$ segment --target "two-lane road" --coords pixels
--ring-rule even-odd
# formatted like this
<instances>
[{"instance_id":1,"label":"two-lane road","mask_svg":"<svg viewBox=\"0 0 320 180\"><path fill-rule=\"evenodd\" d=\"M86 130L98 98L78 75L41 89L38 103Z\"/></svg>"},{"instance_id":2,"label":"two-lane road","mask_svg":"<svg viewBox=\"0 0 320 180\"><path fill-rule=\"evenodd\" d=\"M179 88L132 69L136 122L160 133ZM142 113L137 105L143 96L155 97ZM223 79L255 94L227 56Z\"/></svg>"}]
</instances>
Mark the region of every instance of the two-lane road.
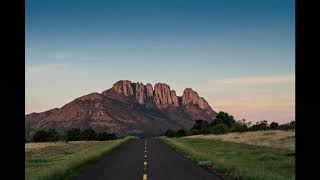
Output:
<instances>
[{"instance_id":1,"label":"two-lane road","mask_svg":"<svg viewBox=\"0 0 320 180\"><path fill-rule=\"evenodd\" d=\"M86 170L83 174L76 178L76 180L141 180L145 179L150 180L216 180L221 179L212 173L198 166L178 153L160 140L156 139L137 140L132 140L110 154L101 159L97 163Z\"/></svg>"}]
</instances>

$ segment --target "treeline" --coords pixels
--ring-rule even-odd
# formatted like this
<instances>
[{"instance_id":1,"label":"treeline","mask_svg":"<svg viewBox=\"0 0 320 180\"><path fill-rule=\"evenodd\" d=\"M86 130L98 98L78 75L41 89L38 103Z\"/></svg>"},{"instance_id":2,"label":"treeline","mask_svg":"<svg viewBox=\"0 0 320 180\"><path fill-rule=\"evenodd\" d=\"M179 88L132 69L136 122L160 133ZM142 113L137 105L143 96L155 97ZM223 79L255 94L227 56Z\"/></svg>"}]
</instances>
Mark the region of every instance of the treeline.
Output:
<instances>
[{"instance_id":1,"label":"treeline","mask_svg":"<svg viewBox=\"0 0 320 180\"><path fill-rule=\"evenodd\" d=\"M113 140L118 138L115 133L100 132L96 132L92 129L90 128L82 130L78 128L73 128L68 130L63 134L59 134L55 129L43 130L36 131L33 135L31 139L32 142L44 142L63 141L67 141L65 142L72 141L98 141L102 141ZM28 141L25 137L25 141L28 142Z\"/></svg>"},{"instance_id":2,"label":"treeline","mask_svg":"<svg viewBox=\"0 0 320 180\"><path fill-rule=\"evenodd\" d=\"M277 122L272 122L269 124L267 120L259 121L261 122L256 122L256 124L252 124L251 122L246 122L246 120L245 119L239 120L235 120L233 116L221 111L217 114L216 119L212 122L210 123L207 121L199 119L200 120L196 120L192 128L188 130L181 129L176 131L170 129L166 131L163 135L167 136L168 137L180 137L188 135L207 134L222 134L232 132L244 132L249 131L270 130L284 130L295 129L295 121L291 121L290 123L282 124L279 125Z\"/></svg>"}]
</instances>

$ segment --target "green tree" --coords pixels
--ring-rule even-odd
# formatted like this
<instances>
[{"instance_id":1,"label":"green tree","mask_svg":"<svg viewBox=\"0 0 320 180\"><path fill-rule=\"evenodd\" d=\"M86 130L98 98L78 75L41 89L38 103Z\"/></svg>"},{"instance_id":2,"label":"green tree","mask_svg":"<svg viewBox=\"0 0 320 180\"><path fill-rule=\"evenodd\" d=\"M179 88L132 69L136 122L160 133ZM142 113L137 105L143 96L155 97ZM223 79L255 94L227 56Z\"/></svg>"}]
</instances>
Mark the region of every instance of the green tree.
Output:
<instances>
[{"instance_id":1,"label":"green tree","mask_svg":"<svg viewBox=\"0 0 320 180\"><path fill-rule=\"evenodd\" d=\"M229 129L227 125L223 123L218 123L220 124L217 124L214 126L210 128L210 132L212 132L214 134L220 134L227 133Z\"/></svg>"},{"instance_id":2,"label":"green tree","mask_svg":"<svg viewBox=\"0 0 320 180\"><path fill-rule=\"evenodd\" d=\"M69 141L76 141L80 140L81 136L81 130L78 128L73 128L71 129L66 131L66 139L67 143Z\"/></svg>"},{"instance_id":3,"label":"green tree","mask_svg":"<svg viewBox=\"0 0 320 180\"><path fill-rule=\"evenodd\" d=\"M251 132L252 131L265 130L267 130L269 128L268 121L266 120L262 120L264 121L256 122L256 124L250 127Z\"/></svg>"},{"instance_id":4,"label":"green tree","mask_svg":"<svg viewBox=\"0 0 320 180\"><path fill-rule=\"evenodd\" d=\"M291 129L295 129L295 123L296 125L295 120L294 120L290 122L289 125Z\"/></svg>"},{"instance_id":5,"label":"green tree","mask_svg":"<svg viewBox=\"0 0 320 180\"><path fill-rule=\"evenodd\" d=\"M117 139L117 137L115 133L110 133L109 135L108 133L108 138L109 140L113 140Z\"/></svg>"},{"instance_id":6,"label":"green tree","mask_svg":"<svg viewBox=\"0 0 320 180\"><path fill-rule=\"evenodd\" d=\"M249 125L250 124L245 122L247 121L244 119L240 120L242 121L237 121L234 123L233 124L231 130L231 132L243 132L248 131Z\"/></svg>"},{"instance_id":7,"label":"green tree","mask_svg":"<svg viewBox=\"0 0 320 180\"><path fill-rule=\"evenodd\" d=\"M272 129L274 129L278 128L279 124L276 122L272 122L270 125L271 130Z\"/></svg>"},{"instance_id":8,"label":"green tree","mask_svg":"<svg viewBox=\"0 0 320 180\"><path fill-rule=\"evenodd\" d=\"M194 120L194 124L193 127L189 130L193 131L191 130L199 130L197 131L202 132L206 129L209 128L209 124L208 122L204 120L199 119L195 121Z\"/></svg>"},{"instance_id":9,"label":"green tree","mask_svg":"<svg viewBox=\"0 0 320 180\"><path fill-rule=\"evenodd\" d=\"M89 128L84 130L81 132L81 140L87 140L85 141L95 140L96 136L96 133L93 129Z\"/></svg>"},{"instance_id":10,"label":"green tree","mask_svg":"<svg viewBox=\"0 0 320 180\"><path fill-rule=\"evenodd\" d=\"M228 114L228 113L220 111L217 115L215 120L211 122L213 123L209 124L212 126L218 125L216 124L222 124L220 123L224 124L230 128L231 128L234 123L236 123L236 122L233 116Z\"/></svg>"},{"instance_id":11,"label":"green tree","mask_svg":"<svg viewBox=\"0 0 320 180\"><path fill-rule=\"evenodd\" d=\"M97 132L96 139L96 140L101 141L105 141L109 140L108 137L109 139L109 134L106 132L99 132L98 134Z\"/></svg>"},{"instance_id":12,"label":"green tree","mask_svg":"<svg viewBox=\"0 0 320 180\"><path fill-rule=\"evenodd\" d=\"M47 132L43 130L38 130L40 131L36 131L32 138L34 142L44 142L48 141L48 134Z\"/></svg>"},{"instance_id":13,"label":"green tree","mask_svg":"<svg viewBox=\"0 0 320 180\"><path fill-rule=\"evenodd\" d=\"M181 137L186 136L186 131L183 129L179 129L176 134L176 137L180 138Z\"/></svg>"},{"instance_id":14,"label":"green tree","mask_svg":"<svg viewBox=\"0 0 320 180\"><path fill-rule=\"evenodd\" d=\"M169 129L165 132L165 136L168 137L175 137L175 131L170 129Z\"/></svg>"},{"instance_id":15,"label":"green tree","mask_svg":"<svg viewBox=\"0 0 320 180\"><path fill-rule=\"evenodd\" d=\"M59 133L54 129L49 129L47 133L48 137L48 141L58 141L59 139Z\"/></svg>"}]
</instances>

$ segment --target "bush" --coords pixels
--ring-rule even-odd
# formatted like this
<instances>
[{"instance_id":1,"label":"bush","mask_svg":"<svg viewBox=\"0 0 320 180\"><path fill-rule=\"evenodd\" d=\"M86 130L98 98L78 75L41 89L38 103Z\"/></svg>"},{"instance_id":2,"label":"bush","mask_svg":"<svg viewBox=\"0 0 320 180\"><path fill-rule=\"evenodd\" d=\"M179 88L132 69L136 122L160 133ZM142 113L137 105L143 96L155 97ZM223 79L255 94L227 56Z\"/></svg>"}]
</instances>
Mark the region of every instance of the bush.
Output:
<instances>
[{"instance_id":1,"label":"bush","mask_svg":"<svg viewBox=\"0 0 320 180\"><path fill-rule=\"evenodd\" d=\"M113 140L117 139L117 137L115 133L110 133L112 134L108 134L108 136L109 140Z\"/></svg>"},{"instance_id":2,"label":"bush","mask_svg":"<svg viewBox=\"0 0 320 180\"><path fill-rule=\"evenodd\" d=\"M81 139L81 130L78 128L73 128L71 129L66 131L66 141L77 141Z\"/></svg>"},{"instance_id":3,"label":"bush","mask_svg":"<svg viewBox=\"0 0 320 180\"><path fill-rule=\"evenodd\" d=\"M186 136L186 131L183 129L181 129L177 131L176 136L176 137L180 138L181 137Z\"/></svg>"},{"instance_id":4,"label":"bush","mask_svg":"<svg viewBox=\"0 0 320 180\"><path fill-rule=\"evenodd\" d=\"M190 130L198 130L199 132L203 132L204 130L209 128L209 123L207 121L199 119L199 120L194 121L194 125L193 126Z\"/></svg>"},{"instance_id":5,"label":"bush","mask_svg":"<svg viewBox=\"0 0 320 180\"><path fill-rule=\"evenodd\" d=\"M175 133L176 134L174 130L169 129L165 132L165 136L168 137L175 137Z\"/></svg>"},{"instance_id":6,"label":"bush","mask_svg":"<svg viewBox=\"0 0 320 180\"><path fill-rule=\"evenodd\" d=\"M271 130L272 129L276 129L278 127L278 123L274 122L273 121L270 125Z\"/></svg>"},{"instance_id":7,"label":"bush","mask_svg":"<svg viewBox=\"0 0 320 180\"><path fill-rule=\"evenodd\" d=\"M81 132L81 140L87 140L85 141L95 140L96 138L96 133L93 129L89 128L90 129L86 129Z\"/></svg>"},{"instance_id":8,"label":"bush","mask_svg":"<svg viewBox=\"0 0 320 180\"><path fill-rule=\"evenodd\" d=\"M189 135L197 135L201 133L200 131L196 129L192 129L192 131L191 129L189 133L191 134Z\"/></svg>"},{"instance_id":9,"label":"bush","mask_svg":"<svg viewBox=\"0 0 320 180\"><path fill-rule=\"evenodd\" d=\"M209 125L214 126L218 124L222 124L220 123L224 124L230 128L231 128L234 123L236 123L236 122L233 116L228 114L228 113L220 111L217 115L215 120Z\"/></svg>"},{"instance_id":10,"label":"bush","mask_svg":"<svg viewBox=\"0 0 320 180\"><path fill-rule=\"evenodd\" d=\"M295 121L291 121L289 124L291 129L295 129Z\"/></svg>"},{"instance_id":11,"label":"bush","mask_svg":"<svg viewBox=\"0 0 320 180\"><path fill-rule=\"evenodd\" d=\"M256 122L256 124L250 127L251 132L252 131L267 130L269 127L267 120L262 120L264 121Z\"/></svg>"},{"instance_id":12,"label":"bush","mask_svg":"<svg viewBox=\"0 0 320 180\"><path fill-rule=\"evenodd\" d=\"M58 141L60 136L59 137L59 133L54 129L49 129L47 133L48 137L48 139L46 140L51 141Z\"/></svg>"},{"instance_id":13,"label":"bush","mask_svg":"<svg viewBox=\"0 0 320 180\"><path fill-rule=\"evenodd\" d=\"M96 140L100 141L104 141L117 139L117 136L113 133L109 134L106 132L99 132L101 133L97 133L96 138Z\"/></svg>"},{"instance_id":14,"label":"bush","mask_svg":"<svg viewBox=\"0 0 320 180\"><path fill-rule=\"evenodd\" d=\"M229 128L228 127L228 126L223 123L220 123L210 128L210 132L214 134L220 134L227 133Z\"/></svg>"},{"instance_id":15,"label":"bush","mask_svg":"<svg viewBox=\"0 0 320 180\"><path fill-rule=\"evenodd\" d=\"M233 124L232 127L230 131L233 132L243 132L248 131L248 128L249 124L248 122L247 124L245 119L240 120L242 121L238 121Z\"/></svg>"},{"instance_id":16,"label":"bush","mask_svg":"<svg viewBox=\"0 0 320 180\"><path fill-rule=\"evenodd\" d=\"M43 130L38 130L40 131L36 131L32 138L34 142L44 142L48 141L48 134L47 132Z\"/></svg>"}]
</instances>

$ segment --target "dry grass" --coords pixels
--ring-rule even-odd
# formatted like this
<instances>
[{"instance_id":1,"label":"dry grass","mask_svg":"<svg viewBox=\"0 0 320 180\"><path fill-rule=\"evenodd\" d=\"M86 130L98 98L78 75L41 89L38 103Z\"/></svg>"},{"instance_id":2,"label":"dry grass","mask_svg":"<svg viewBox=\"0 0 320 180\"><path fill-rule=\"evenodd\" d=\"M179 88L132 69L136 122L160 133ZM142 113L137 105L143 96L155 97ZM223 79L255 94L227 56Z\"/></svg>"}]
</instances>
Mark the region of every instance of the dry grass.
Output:
<instances>
[{"instance_id":1,"label":"dry grass","mask_svg":"<svg viewBox=\"0 0 320 180\"><path fill-rule=\"evenodd\" d=\"M101 157L106 154L111 152L112 150L129 141L133 137L129 137L121 139L106 141L72 141L67 143L63 142L35 143L29 143L25 144L25 171L26 179L31 180L40 180L69 179L78 175L81 171Z\"/></svg>"},{"instance_id":2,"label":"dry grass","mask_svg":"<svg viewBox=\"0 0 320 180\"><path fill-rule=\"evenodd\" d=\"M212 135L214 134L206 135L197 135L185 137L183 138L194 138L209 139L227 141L232 142L241 143L258 146L262 146L286 150L293 152L295 152L295 131L270 130L266 130L268 131L258 131L239 133L231 133L219 135Z\"/></svg>"}]
</instances>

